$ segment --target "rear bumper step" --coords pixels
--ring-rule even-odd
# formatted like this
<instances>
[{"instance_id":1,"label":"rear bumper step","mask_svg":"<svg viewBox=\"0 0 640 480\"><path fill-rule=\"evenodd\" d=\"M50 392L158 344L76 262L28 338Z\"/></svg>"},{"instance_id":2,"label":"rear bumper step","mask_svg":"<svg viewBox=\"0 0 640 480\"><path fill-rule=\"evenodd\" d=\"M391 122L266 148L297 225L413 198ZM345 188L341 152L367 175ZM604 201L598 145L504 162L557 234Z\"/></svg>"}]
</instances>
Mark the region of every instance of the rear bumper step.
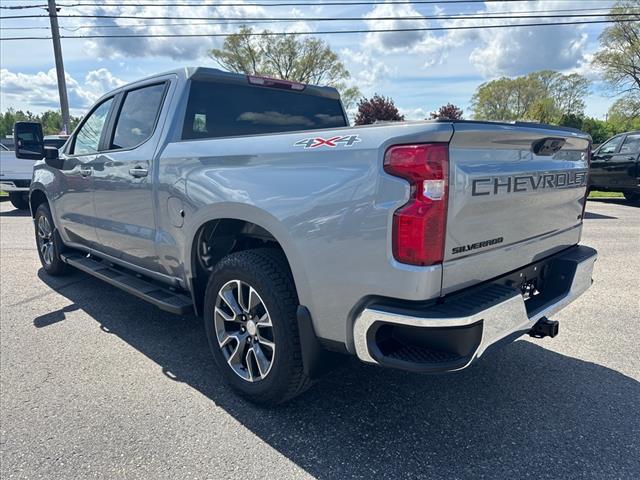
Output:
<instances>
[{"instance_id":1,"label":"rear bumper step","mask_svg":"<svg viewBox=\"0 0 640 480\"><path fill-rule=\"evenodd\" d=\"M78 253L68 254L64 253L60 255L64 262L78 269L157 306L161 309L172 313L182 315L191 313L193 309L192 299L187 295L170 289L155 282L115 266L104 260Z\"/></svg>"},{"instance_id":2,"label":"rear bumper step","mask_svg":"<svg viewBox=\"0 0 640 480\"><path fill-rule=\"evenodd\" d=\"M555 336L558 324L545 318L559 311L587 290L592 282L592 272L597 253L593 248L576 246L486 284L445 297L441 303L427 305L384 303L375 303L364 308L354 322L354 342L357 355L363 362L421 372L442 372L459 370L468 366L490 347L530 332L535 336ZM531 285L537 285L540 292L525 299L522 292L531 290ZM534 279L518 283L517 279L530 278L537 275Z\"/></svg>"}]
</instances>

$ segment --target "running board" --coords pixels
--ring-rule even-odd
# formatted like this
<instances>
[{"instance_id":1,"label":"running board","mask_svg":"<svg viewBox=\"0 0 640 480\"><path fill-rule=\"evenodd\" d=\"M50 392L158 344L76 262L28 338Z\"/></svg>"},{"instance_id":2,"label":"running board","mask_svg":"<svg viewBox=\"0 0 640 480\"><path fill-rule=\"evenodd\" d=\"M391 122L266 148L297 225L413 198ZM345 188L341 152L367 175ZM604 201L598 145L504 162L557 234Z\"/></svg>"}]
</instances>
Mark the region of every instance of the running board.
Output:
<instances>
[{"instance_id":1,"label":"running board","mask_svg":"<svg viewBox=\"0 0 640 480\"><path fill-rule=\"evenodd\" d=\"M180 315L188 314L193 312L193 304L190 296L173 290L118 267L105 260L94 257L76 253L67 254L63 253L61 257L64 262L78 269L142 299L154 305L163 310Z\"/></svg>"}]
</instances>

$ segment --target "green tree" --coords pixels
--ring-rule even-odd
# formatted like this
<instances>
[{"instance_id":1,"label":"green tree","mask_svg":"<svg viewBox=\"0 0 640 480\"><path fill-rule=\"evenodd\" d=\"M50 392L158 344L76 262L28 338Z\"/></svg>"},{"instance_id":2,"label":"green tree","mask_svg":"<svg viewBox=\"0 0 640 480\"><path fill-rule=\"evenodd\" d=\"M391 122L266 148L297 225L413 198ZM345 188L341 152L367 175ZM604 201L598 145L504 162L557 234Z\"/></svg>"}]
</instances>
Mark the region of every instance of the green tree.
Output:
<instances>
[{"instance_id":1,"label":"green tree","mask_svg":"<svg viewBox=\"0 0 640 480\"><path fill-rule=\"evenodd\" d=\"M276 35L252 36L253 30L248 27L242 27L239 33L228 36L221 49L210 50L209 56L225 69L233 72L274 77L303 83L332 86L340 91L345 108L351 107L360 94L357 88L347 86L350 75L338 56L323 40L316 38L307 38L302 40L293 35Z\"/></svg>"},{"instance_id":2,"label":"green tree","mask_svg":"<svg viewBox=\"0 0 640 480\"><path fill-rule=\"evenodd\" d=\"M588 93L590 82L585 78L577 74L564 75L558 72L545 70L514 78L505 77L485 83L479 86L472 98L471 102L474 118L492 120L532 120L551 123L559 121L563 115L583 115L585 106L584 99Z\"/></svg>"},{"instance_id":3,"label":"green tree","mask_svg":"<svg viewBox=\"0 0 640 480\"><path fill-rule=\"evenodd\" d=\"M553 99L549 97L545 98L544 97L534 101L526 113L526 118L532 120L543 123L553 123L557 118L557 108Z\"/></svg>"},{"instance_id":4,"label":"green tree","mask_svg":"<svg viewBox=\"0 0 640 480\"><path fill-rule=\"evenodd\" d=\"M610 13L615 14L629 14L625 19L632 19L636 21L616 21L620 17L608 17L616 22L605 29L600 36L600 49L593 57L592 64L603 73L603 77L616 93L640 93L640 13L637 9L638 5L637 0L619 0L614 6Z\"/></svg>"},{"instance_id":5,"label":"green tree","mask_svg":"<svg viewBox=\"0 0 640 480\"><path fill-rule=\"evenodd\" d=\"M640 13L637 9L638 5L637 0L619 0L611 10L611 14L629 14L624 18L636 20L627 22L617 21L619 17L608 17L616 22L605 29L600 36L600 50L594 55L592 64L603 73L603 78L615 94L622 95L611 107L608 113L608 121L616 131L623 131L640 128Z\"/></svg>"},{"instance_id":6,"label":"green tree","mask_svg":"<svg viewBox=\"0 0 640 480\"><path fill-rule=\"evenodd\" d=\"M478 119L495 120L503 120L507 121L514 120L514 114L512 106L512 84L511 79L504 77L499 79L484 83L478 87L471 100L471 104L474 118Z\"/></svg>"},{"instance_id":7,"label":"green tree","mask_svg":"<svg viewBox=\"0 0 640 480\"><path fill-rule=\"evenodd\" d=\"M640 130L640 95L634 95L628 94L617 100L609 109L607 117L607 122L611 124L618 133L621 132L633 130Z\"/></svg>"},{"instance_id":8,"label":"green tree","mask_svg":"<svg viewBox=\"0 0 640 480\"><path fill-rule=\"evenodd\" d=\"M593 118L585 118L582 123L581 130L591 135L594 144L597 145L601 144L609 138L617 133L613 128L611 124L605 121Z\"/></svg>"},{"instance_id":9,"label":"green tree","mask_svg":"<svg viewBox=\"0 0 640 480\"><path fill-rule=\"evenodd\" d=\"M563 114L559 122L557 123L561 126L564 126L578 129L582 129L583 121L584 123L584 118L575 114Z\"/></svg>"},{"instance_id":10,"label":"green tree","mask_svg":"<svg viewBox=\"0 0 640 480\"><path fill-rule=\"evenodd\" d=\"M43 131L45 135L51 135L58 134L62 129L62 119L60 111L48 110L39 115L33 113L28 111L16 110L12 108L8 108L4 113L0 113L0 136L3 138L13 136L13 128L15 123L21 121L40 122L43 127ZM82 118L71 116L71 128L73 131Z\"/></svg>"}]
</instances>

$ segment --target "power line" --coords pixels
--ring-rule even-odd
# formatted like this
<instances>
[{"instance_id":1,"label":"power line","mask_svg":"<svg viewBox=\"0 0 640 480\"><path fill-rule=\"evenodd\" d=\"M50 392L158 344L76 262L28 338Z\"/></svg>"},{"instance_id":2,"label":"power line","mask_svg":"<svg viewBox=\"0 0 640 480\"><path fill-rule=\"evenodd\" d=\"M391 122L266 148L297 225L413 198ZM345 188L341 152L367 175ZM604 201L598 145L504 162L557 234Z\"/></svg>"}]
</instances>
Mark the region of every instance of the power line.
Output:
<instances>
[{"instance_id":1,"label":"power line","mask_svg":"<svg viewBox=\"0 0 640 480\"><path fill-rule=\"evenodd\" d=\"M120 24L98 25L82 25L74 27L66 26L60 26L61 29L68 31L77 31L83 29L118 28L143 28L163 26L169 27L174 26L193 26L248 24L262 24L284 19L263 19L259 20L235 19L219 22L214 22L198 17L205 23L195 23L191 22L185 23L176 22L168 23L136 23ZM520 18L528 18L526 17L514 17L511 15L520 14L525 14L534 15L530 18L541 18L543 13L553 13L566 12L570 13L581 12L590 12L610 9L607 7L600 7L598 8L558 9L540 10L510 11L494 17L486 16L482 13L472 14L468 16L474 19L491 18L501 19ZM417 17L391 17L395 20L434 19L440 20L454 19L463 19L456 15L442 15L429 17L425 16ZM3 27L2 30L48 30L50 27L38 26L29 26L25 27ZM607 12L602 14L582 15L559 15L558 17L567 17L610 16ZM336 18L334 19L326 18L325 21L337 21L346 20L346 18ZM293 18L285 21L293 21L306 20L305 16L300 18ZM359 17L355 20L377 20L380 18L367 18ZM640 7L637 7L639 12L626 13L621 15L632 15L636 13L640 14ZM182 19L182 17L176 17L176 19ZM615 13L613 16L620 15Z\"/></svg>"},{"instance_id":2,"label":"power line","mask_svg":"<svg viewBox=\"0 0 640 480\"><path fill-rule=\"evenodd\" d=\"M350 1L338 0L315 2L288 1L264 3L257 2L235 3L231 2L215 3L202 3L202 1L195 0L199 3L160 3L156 2L152 3L141 3L123 2L110 4L91 2L80 2L65 4L59 4L59 6L68 8L85 6L94 7L175 7L183 6L198 7L234 7L251 6L270 7L293 6L344 6L377 5L388 4L392 5L415 4L436 4L440 5L451 4L497 3L511 3L528 1L530 0L415 0L397 0L393 1L377 0L356 0ZM46 7L46 5L19 5L21 6L0 7L8 9L37 8Z\"/></svg>"},{"instance_id":3,"label":"power line","mask_svg":"<svg viewBox=\"0 0 640 480\"><path fill-rule=\"evenodd\" d=\"M538 14L534 16L512 15L506 12L499 15L472 14L458 15L398 16L364 17L360 16L356 17L241 17L219 17L159 16L119 15L78 15L74 14L64 15L58 15L59 18L80 18L158 20L204 20L227 21L231 20L248 22L257 21L278 21L287 22L310 21L377 21L400 20L457 20L480 19L505 19L550 18L593 17L624 17L640 14L635 12L629 13L575 14L557 14L543 15ZM12 19L35 18L48 17L44 15L20 15L22 16L1 17L2 20Z\"/></svg>"},{"instance_id":4,"label":"power line","mask_svg":"<svg viewBox=\"0 0 640 480\"><path fill-rule=\"evenodd\" d=\"M47 5L43 4L39 4L37 5L28 5L8 6L0 6L0 9L15 10L25 9L42 8L47 8Z\"/></svg>"},{"instance_id":5,"label":"power line","mask_svg":"<svg viewBox=\"0 0 640 480\"><path fill-rule=\"evenodd\" d=\"M343 30L296 32L256 32L248 33L249 36L307 35L351 34L364 33L416 32L421 31L437 31L503 28L533 27L552 26L596 24L637 21L637 19L618 19L616 20L597 20L545 23L502 24L494 25L475 25L440 27L410 28L388 29L359 29ZM59 38L70 39L122 38L175 38L182 37L186 38L191 37L228 37L234 33L212 33L210 34L127 34L105 35L62 36ZM0 41L25 40L44 40L51 39L51 37L10 37L8 38L0 38Z\"/></svg>"}]
</instances>

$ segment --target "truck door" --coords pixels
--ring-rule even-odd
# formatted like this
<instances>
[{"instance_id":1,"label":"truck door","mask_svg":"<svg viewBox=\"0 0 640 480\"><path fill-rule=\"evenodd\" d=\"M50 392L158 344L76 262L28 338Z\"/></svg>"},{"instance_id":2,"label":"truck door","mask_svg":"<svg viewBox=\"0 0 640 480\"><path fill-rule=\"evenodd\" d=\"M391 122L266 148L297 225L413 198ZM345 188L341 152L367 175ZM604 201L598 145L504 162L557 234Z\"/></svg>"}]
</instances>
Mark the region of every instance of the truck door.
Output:
<instances>
[{"instance_id":1,"label":"truck door","mask_svg":"<svg viewBox=\"0 0 640 480\"><path fill-rule=\"evenodd\" d=\"M590 185L597 190L598 187L607 188L611 188L615 185L612 183L614 179L615 163L613 160L617 153L624 138L624 135L619 135L610 139L602 145L594 152L591 160Z\"/></svg>"},{"instance_id":2,"label":"truck door","mask_svg":"<svg viewBox=\"0 0 640 480\"><path fill-rule=\"evenodd\" d=\"M95 166L101 144L115 99L111 97L100 103L88 114L70 143L69 147L66 152L61 152L60 157L63 161L63 167L59 172L58 180L63 184L56 190L60 193L55 201L57 219L56 223L63 238L66 242L94 248L97 237L95 226L95 214L93 196L93 170Z\"/></svg>"},{"instance_id":3,"label":"truck door","mask_svg":"<svg viewBox=\"0 0 640 480\"><path fill-rule=\"evenodd\" d=\"M97 221L98 250L142 268L156 271L158 262L155 248L156 232L153 181L153 160L160 129L158 125L163 103L169 82L156 80L152 83L135 87L119 94L111 121L105 150L99 153L94 170L94 198Z\"/></svg>"},{"instance_id":4,"label":"truck door","mask_svg":"<svg viewBox=\"0 0 640 480\"><path fill-rule=\"evenodd\" d=\"M640 155L640 133L636 133L627 135L622 144L618 153L612 158L612 173L615 186L621 189L634 189L638 187L638 177L640 172L637 171L638 167L638 162Z\"/></svg>"}]
</instances>

